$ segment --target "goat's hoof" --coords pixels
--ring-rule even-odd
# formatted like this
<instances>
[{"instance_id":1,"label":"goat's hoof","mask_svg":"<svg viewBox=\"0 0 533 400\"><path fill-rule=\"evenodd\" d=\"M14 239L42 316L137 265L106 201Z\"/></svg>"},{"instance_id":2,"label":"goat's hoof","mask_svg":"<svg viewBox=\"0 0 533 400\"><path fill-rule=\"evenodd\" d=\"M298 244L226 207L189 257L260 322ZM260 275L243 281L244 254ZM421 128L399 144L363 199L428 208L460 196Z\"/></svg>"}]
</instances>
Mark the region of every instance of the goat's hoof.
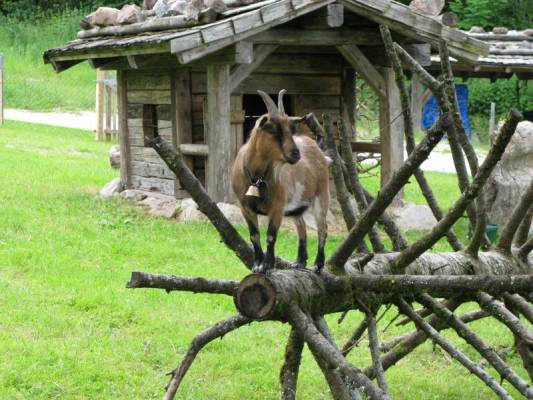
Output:
<instances>
[{"instance_id":1,"label":"goat's hoof","mask_svg":"<svg viewBox=\"0 0 533 400\"><path fill-rule=\"evenodd\" d=\"M252 270L253 273L261 274L265 274L269 271L274 269L274 265L273 265L262 263L262 264L254 266Z\"/></svg>"},{"instance_id":2,"label":"goat's hoof","mask_svg":"<svg viewBox=\"0 0 533 400\"><path fill-rule=\"evenodd\" d=\"M315 265L312 269L313 272L317 274L321 274L321 273L323 269L324 265Z\"/></svg>"},{"instance_id":3,"label":"goat's hoof","mask_svg":"<svg viewBox=\"0 0 533 400\"><path fill-rule=\"evenodd\" d=\"M306 263L302 262L295 261L291 266L294 269L306 269Z\"/></svg>"}]
</instances>

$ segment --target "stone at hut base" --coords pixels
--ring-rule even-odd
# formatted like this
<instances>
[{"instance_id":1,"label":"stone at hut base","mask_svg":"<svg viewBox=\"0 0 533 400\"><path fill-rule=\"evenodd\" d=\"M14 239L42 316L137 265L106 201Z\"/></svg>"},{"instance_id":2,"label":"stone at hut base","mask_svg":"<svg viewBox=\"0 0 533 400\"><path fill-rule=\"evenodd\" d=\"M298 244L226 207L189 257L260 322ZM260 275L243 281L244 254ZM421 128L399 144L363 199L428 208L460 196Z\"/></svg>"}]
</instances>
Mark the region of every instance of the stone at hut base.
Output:
<instances>
[{"instance_id":1,"label":"stone at hut base","mask_svg":"<svg viewBox=\"0 0 533 400\"><path fill-rule=\"evenodd\" d=\"M145 200L148 196L148 194L144 191L132 189L126 189L120 193L120 197L125 200L140 201Z\"/></svg>"},{"instance_id":2,"label":"stone at hut base","mask_svg":"<svg viewBox=\"0 0 533 400\"><path fill-rule=\"evenodd\" d=\"M99 197L102 199L106 199L118 196L119 194L122 190L123 189L123 185L120 178L115 178L103 187L100 192Z\"/></svg>"},{"instance_id":3,"label":"stone at hut base","mask_svg":"<svg viewBox=\"0 0 533 400\"><path fill-rule=\"evenodd\" d=\"M120 155L121 155L120 151L120 147L118 145L114 145L110 148L109 155L109 159L111 167L116 169L120 169Z\"/></svg>"},{"instance_id":4,"label":"stone at hut base","mask_svg":"<svg viewBox=\"0 0 533 400\"><path fill-rule=\"evenodd\" d=\"M180 211L180 201L171 196L153 193L148 195L145 199L139 202L147 211L151 215L168 219L174 219Z\"/></svg>"}]
</instances>

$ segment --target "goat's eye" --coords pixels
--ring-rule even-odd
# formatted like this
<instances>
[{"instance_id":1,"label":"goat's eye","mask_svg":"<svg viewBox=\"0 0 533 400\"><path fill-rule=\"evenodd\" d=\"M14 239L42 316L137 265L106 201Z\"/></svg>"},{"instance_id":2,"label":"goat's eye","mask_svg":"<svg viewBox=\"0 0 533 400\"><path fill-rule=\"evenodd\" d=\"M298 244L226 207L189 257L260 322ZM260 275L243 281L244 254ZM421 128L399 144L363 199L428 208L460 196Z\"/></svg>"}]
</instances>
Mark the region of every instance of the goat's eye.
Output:
<instances>
[{"instance_id":1,"label":"goat's eye","mask_svg":"<svg viewBox=\"0 0 533 400\"><path fill-rule=\"evenodd\" d=\"M297 130L297 124L294 123L290 125L290 128L291 132L293 135L296 134Z\"/></svg>"}]
</instances>

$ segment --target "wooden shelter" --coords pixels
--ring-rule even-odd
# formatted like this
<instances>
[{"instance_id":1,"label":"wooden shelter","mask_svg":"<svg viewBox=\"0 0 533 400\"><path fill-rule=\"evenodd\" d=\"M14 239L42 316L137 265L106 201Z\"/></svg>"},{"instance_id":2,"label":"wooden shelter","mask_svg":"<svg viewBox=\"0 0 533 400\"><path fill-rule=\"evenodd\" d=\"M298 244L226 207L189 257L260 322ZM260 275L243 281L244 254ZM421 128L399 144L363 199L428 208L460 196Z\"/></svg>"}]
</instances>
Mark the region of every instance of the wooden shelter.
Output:
<instances>
[{"instance_id":1,"label":"wooden shelter","mask_svg":"<svg viewBox=\"0 0 533 400\"><path fill-rule=\"evenodd\" d=\"M490 47L488 55L480 57L475 64L464 63L459 60L452 60L452 64L455 76L466 78L488 78L493 81L497 79L505 78L509 78L515 75L520 80L529 80L533 78L533 30L530 29L522 31L507 31L503 33L488 32L484 33L468 32L469 36L487 43ZM440 60L438 56L433 56L431 65L428 70L438 72L440 65Z\"/></svg>"},{"instance_id":2,"label":"wooden shelter","mask_svg":"<svg viewBox=\"0 0 533 400\"><path fill-rule=\"evenodd\" d=\"M392 70L387 64L378 24L385 24L392 30L395 40L412 49L415 56L429 58L429 44L435 47L440 39L446 40L452 55L463 62L472 63L489 50L487 45L430 17L413 12L407 6L387 0L268 0L218 14L216 21L188 27L159 30L163 24L150 24L143 33L142 26L100 31L109 36L88 35L44 54L44 60L60 72L87 59L94 68L117 70L120 142L122 154L121 177L126 187L157 191L180 198L187 196L173 175L147 143L151 137L160 136L170 141L184 156L195 174L202 180L213 199L220 202L230 202L230 172L232 161L257 116L266 111L256 92L259 88L273 95L283 88L288 90L286 111L294 116L314 111L318 115L327 112L353 126L355 93L354 77L357 72L380 98L380 151L382 155L382 182L387 181L403 160L403 123L400 104ZM354 151L364 151L376 144L353 143Z\"/></svg>"}]
</instances>

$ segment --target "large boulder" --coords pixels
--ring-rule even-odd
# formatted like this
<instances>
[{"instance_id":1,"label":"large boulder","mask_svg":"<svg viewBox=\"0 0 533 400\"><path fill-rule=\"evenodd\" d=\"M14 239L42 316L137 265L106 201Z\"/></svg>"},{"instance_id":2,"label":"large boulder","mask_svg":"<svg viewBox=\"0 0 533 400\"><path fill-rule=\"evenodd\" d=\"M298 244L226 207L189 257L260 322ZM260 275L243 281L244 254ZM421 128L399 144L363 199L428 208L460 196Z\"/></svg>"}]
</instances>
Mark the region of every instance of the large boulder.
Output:
<instances>
[{"instance_id":1,"label":"large boulder","mask_svg":"<svg viewBox=\"0 0 533 400\"><path fill-rule=\"evenodd\" d=\"M496 166L484 188L484 192L488 216L488 222L502 226L506 223L513 209L516 205L520 198L525 192L533 176L533 123L529 121L524 121L518 124L516 131L501 160Z\"/></svg>"},{"instance_id":2,"label":"large boulder","mask_svg":"<svg viewBox=\"0 0 533 400\"><path fill-rule=\"evenodd\" d=\"M432 229L437 222L430 208L424 205L418 205L411 203L405 203L400 206L388 208L391 216L402 231L414 230L415 231L428 230Z\"/></svg>"}]
</instances>

